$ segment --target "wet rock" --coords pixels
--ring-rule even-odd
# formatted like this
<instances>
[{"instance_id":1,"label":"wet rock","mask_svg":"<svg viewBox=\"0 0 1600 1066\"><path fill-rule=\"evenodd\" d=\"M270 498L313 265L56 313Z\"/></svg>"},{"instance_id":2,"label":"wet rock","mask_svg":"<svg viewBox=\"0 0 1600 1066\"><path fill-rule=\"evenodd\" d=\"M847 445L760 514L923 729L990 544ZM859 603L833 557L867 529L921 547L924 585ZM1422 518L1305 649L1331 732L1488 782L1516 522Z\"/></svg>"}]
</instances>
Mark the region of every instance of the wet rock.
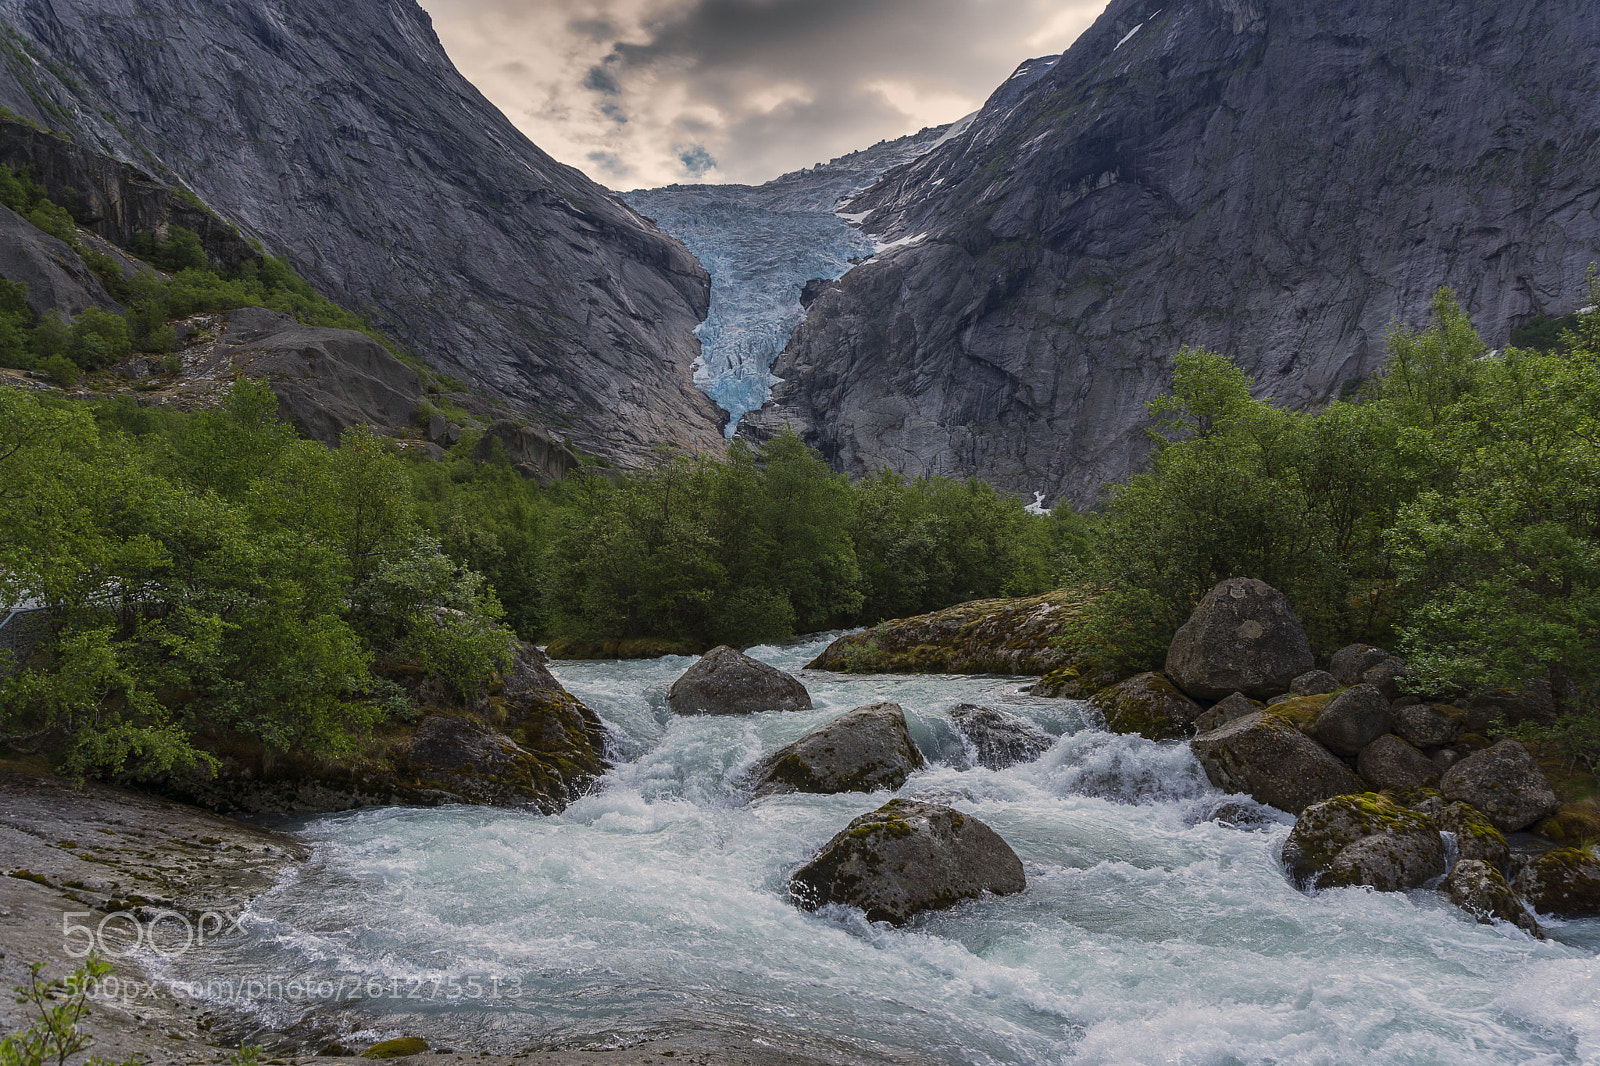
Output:
<instances>
[{"instance_id":1,"label":"wet rock","mask_svg":"<svg viewBox=\"0 0 1600 1066\"><path fill-rule=\"evenodd\" d=\"M898 789L912 772L925 766L925 760L911 738L901 706L886 702L857 708L765 757L751 770L752 798L795 792L827 794Z\"/></svg>"},{"instance_id":2,"label":"wet rock","mask_svg":"<svg viewBox=\"0 0 1600 1066\"><path fill-rule=\"evenodd\" d=\"M1454 903L1473 916L1480 924L1491 924L1496 921L1510 922L1536 938L1545 939L1535 918L1528 912L1498 869L1483 860L1462 859L1440 885L1441 891Z\"/></svg>"},{"instance_id":3,"label":"wet rock","mask_svg":"<svg viewBox=\"0 0 1600 1066\"><path fill-rule=\"evenodd\" d=\"M465 802L496 806L534 805L550 814L564 806L572 791L533 754L519 746L508 736L472 717L432 713L419 721L401 765L400 781L406 781L412 789L437 793L441 802Z\"/></svg>"},{"instance_id":4,"label":"wet rock","mask_svg":"<svg viewBox=\"0 0 1600 1066\"><path fill-rule=\"evenodd\" d=\"M1202 713L1200 706L1176 689L1161 673L1147 672L1130 678L1097 693L1090 700L1091 705L1104 716L1109 730L1120 733L1135 733L1152 740L1163 740L1188 735L1191 725Z\"/></svg>"},{"instance_id":5,"label":"wet rock","mask_svg":"<svg viewBox=\"0 0 1600 1066\"><path fill-rule=\"evenodd\" d=\"M1365 785L1347 766L1285 719L1269 711L1252 714L1195 737L1189 744L1213 785L1226 791L1246 793L1258 802L1293 813L1334 796L1367 790Z\"/></svg>"},{"instance_id":6,"label":"wet rock","mask_svg":"<svg viewBox=\"0 0 1600 1066\"><path fill-rule=\"evenodd\" d=\"M999 770L1015 764L1035 761L1055 744L1055 739L1023 718L989 707L962 703L950 709L949 716L956 729L976 750L976 763L988 769Z\"/></svg>"},{"instance_id":7,"label":"wet rock","mask_svg":"<svg viewBox=\"0 0 1600 1066\"><path fill-rule=\"evenodd\" d=\"M1252 713L1263 709L1265 705L1240 693L1235 692L1206 711L1195 719L1194 726L1197 732L1207 732Z\"/></svg>"},{"instance_id":8,"label":"wet rock","mask_svg":"<svg viewBox=\"0 0 1600 1066\"><path fill-rule=\"evenodd\" d=\"M1298 676L1290 683L1289 694L1297 696L1314 695L1333 692L1340 687L1340 683L1336 677L1328 671L1312 670Z\"/></svg>"},{"instance_id":9,"label":"wet rock","mask_svg":"<svg viewBox=\"0 0 1600 1066\"><path fill-rule=\"evenodd\" d=\"M1498 870L1506 870L1511 860L1510 847L1504 835L1476 809L1464 802L1440 803L1437 810L1429 812L1436 826L1442 831L1454 834L1459 858L1486 862Z\"/></svg>"},{"instance_id":10,"label":"wet rock","mask_svg":"<svg viewBox=\"0 0 1600 1066\"><path fill-rule=\"evenodd\" d=\"M1355 756L1380 736L1390 731L1395 721L1387 700L1375 687L1363 684L1348 688L1334 695L1319 714L1312 729L1314 738L1337 754Z\"/></svg>"},{"instance_id":11,"label":"wet rock","mask_svg":"<svg viewBox=\"0 0 1600 1066\"><path fill-rule=\"evenodd\" d=\"M1236 691L1252 697L1265 698L1286 692L1294 679L1314 668L1309 641L1283 594L1265 583L1251 578L1234 578L1219 583L1206 595L1169 644L1164 673L1180 690L1197 699L1221 699Z\"/></svg>"},{"instance_id":12,"label":"wet rock","mask_svg":"<svg viewBox=\"0 0 1600 1066\"><path fill-rule=\"evenodd\" d=\"M1360 684L1365 671L1391 658L1390 653L1380 648L1367 644L1358 643L1346 646L1334 653L1330 660L1329 671L1345 686Z\"/></svg>"},{"instance_id":13,"label":"wet rock","mask_svg":"<svg viewBox=\"0 0 1600 1066\"><path fill-rule=\"evenodd\" d=\"M903 924L920 911L944 908L987 892L999 895L1019 892L1026 886L1022 864L1010 847L987 825L950 807L898 799L854 820L789 879L789 890L795 904L810 911L831 903L860 908L869 920Z\"/></svg>"},{"instance_id":14,"label":"wet rock","mask_svg":"<svg viewBox=\"0 0 1600 1066\"><path fill-rule=\"evenodd\" d=\"M1422 703L1395 708L1394 732L1417 748L1441 747L1452 743L1460 733L1466 717L1465 710L1446 704Z\"/></svg>"},{"instance_id":15,"label":"wet rock","mask_svg":"<svg viewBox=\"0 0 1600 1066\"><path fill-rule=\"evenodd\" d=\"M1438 830L1427 816L1401 806L1375 793L1338 796L1310 806L1302 813L1283 848L1282 857L1290 876L1301 886L1334 887L1366 885L1382 891L1399 891L1418 887L1445 873L1445 854Z\"/></svg>"},{"instance_id":16,"label":"wet rock","mask_svg":"<svg viewBox=\"0 0 1600 1066\"><path fill-rule=\"evenodd\" d=\"M790 674L744 655L735 649L724 645L712 649L675 681L669 690L668 701L673 713L681 715L712 714L740 714L811 709L810 697L803 684Z\"/></svg>"},{"instance_id":17,"label":"wet rock","mask_svg":"<svg viewBox=\"0 0 1600 1066\"><path fill-rule=\"evenodd\" d=\"M1270 809L1254 803L1226 799L1221 801L1208 813L1206 820L1234 828L1245 830L1256 830L1269 828L1280 824Z\"/></svg>"},{"instance_id":18,"label":"wet rock","mask_svg":"<svg viewBox=\"0 0 1600 1066\"><path fill-rule=\"evenodd\" d=\"M1058 641L1079 618L1087 597L1079 590L1060 590L1035 597L973 601L927 614L885 622L867 631L838 638L809 664L807 668L849 673L876 673L881 672L1046 674L1066 664L1067 656Z\"/></svg>"},{"instance_id":19,"label":"wet rock","mask_svg":"<svg viewBox=\"0 0 1600 1066\"><path fill-rule=\"evenodd\" d=\"M513 648L513 659L487 699L487 716L533 756L545 774L546 787L552 796L571 801L588 791L608 767L605 757L607 730L597 714L563 688L546 667L544 657L534 645L519 641Z\"/></svg>"},{"instance_id":20,"label":"wet rock","mask_svg":"<svg viewBox=\"0 0 1600 1066\"><path fill-rule=\"evenodd\" d=\"M1379 737L1362 749L1357 762L1357 772L1374 789L1406 788L1435 783L1440 772L1427 756L1397 736L1386 734Z\"/></svg>"},{"instance_id":21,"label":"wet rock","mask_svg":"<svg viewBox=\"0 0 1600 1066\"><path fill-rule=\"evenodd\" d=\"M1563 848L1550 851L1530 861L1517 875L1513 883L1513 889L1539 912L1569 918L1600 916L1600 860L1589 849Z\"/></svg>"},{"instance_id":22,"label":"wet rock","mask_svg":"<svg viewBox=\"0 0 1600 1066\"><path fill-rule=\"evenodd\" d=\"M1502 832L1518 831L1555 812L1561 804L1534 759L1521 744L1513 740L1502 740L1489 748L1464 758L1441 776L1439 789L1449 799L1466 802L1481 811Z\"/></svg>"}]
</instances>

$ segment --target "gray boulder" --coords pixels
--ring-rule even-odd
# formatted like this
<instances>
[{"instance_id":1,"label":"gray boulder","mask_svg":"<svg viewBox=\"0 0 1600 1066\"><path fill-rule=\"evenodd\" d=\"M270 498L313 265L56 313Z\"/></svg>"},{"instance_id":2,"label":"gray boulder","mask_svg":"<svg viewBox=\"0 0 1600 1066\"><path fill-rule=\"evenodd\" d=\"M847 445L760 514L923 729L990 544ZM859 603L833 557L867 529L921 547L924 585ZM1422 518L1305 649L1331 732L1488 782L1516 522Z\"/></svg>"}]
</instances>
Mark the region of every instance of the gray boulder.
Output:
<instances>
[{"instance_id":1,"label":"gray boulder","mask_svg":"<svg viewBox=\"0 0 1600 1066\"><path fill-rule=\"evenodd\" d=\"M1337 693L1326 705L1316 719L1312 731L1314 738L1337 754L1355 756L1380 736L1390 731L1395 721L1387 699L1373 686L1357 685Z\"/></svg>"},{"instance_id":2,"label":"gray boulder","mask_svg":"<svg viewBox=\"0 0 1600 1066\"><path fill-rule=\"evenodd\" d=\"M1173 684L1195 699L1220 699L1236 691L1261 699L1286 692L1295 678L1315 668L1307 635L1281 593L1257 579L1235 578L1218 583L1204 598L1170 643L1164 671Z\"/></svg>"},{"instance_id":3,"label":"gray boulder","mask_svg":"<svg viewBox=\"0 0 1600 1066\"><path fill-rule=\"evenodd\" d=\"M1491 924L1496 921L1510 922L1538 939L1545 937L1536 920L1522 904L1498 868L1480 860L1462 859L1440 885L1441 891L1454 903L1473 916L1480 924Z\"/></svg>"},{"instance_id":4,"label":"gray boulder","mask_svg":"<svg viewBox=\"0 0 1600 1066\"><path fill-rule=\"evenodd\" d=\"M1481 811L1501 832L1516 832L1559 810L1560 803L1544 774L1524 747L1515 740L1502 740L1489 748L1466 757L1451 767L1440 777L1439 790L1446 798L1467 803Z\"/></svg>"},{"instance_id":5,"label":"gray boulder","mask_svg":"<svg viewBox=\"0 0 1600 1066\"><path fill-rule=\"evenodd\" d=\"M1290 683L1289 694L1297 696L1322 694L1333 692L1341 686L1339 680L1330 672L1322 670L1311 670L1297 677Z\"/></svg>"},{"instance_id":6,"label":"gray boulder","mask_svg":"<svg viewBox=\"0 0 1600 1066\"><path fill-rule=\"evenodd\" d=\"M1110 731L1121 733L1138 734L1152 740L1163 740L1186 735L1190 730L1190 726L1202 713L1200 706L1176 689L1168 679L1159 673L1147 672L1127 679L1095 694L1089 702L1103 716Z\"/></svg>"},{"instance_id":7,"label":"gray boulder","mask_svg":"<svg viewBox=\"0 0 1600 1066\"><path fill-rule=\"evenodd\" d=\"M1442 805L1430 813L1436 826L1443 832L1451 832L1456 840L1457 852L1460 859L1484 861L1498 870L1505 870L1511 861L1510 847L1503 834L1475 808L1459 801Z\"/></svg>"},{"instance_id":8,"label":"gray boulder","mask_svg":"<svg viewBox=\"0 0 1600 1066\"><path fill-rule=\"evenodd\" d=\"M1367 644L1358 643L1346 646L1335 652L1330 661L1329 670L1342 685L1353 685L1361 683L1364 673L1370 668L1391 658L1390 653L1380 648Z\"/></svg>"},{"instance_id":9,"label":"gray boulder","mask_svg":"<svg viewBox=\"0 0 1600 1066\"><path fill-rule=\"evenodd\" d=\"M1437 782L1439 771L1431 759L1394 734L1384 734L1362 749L1357 761L1357 773L1372 787L1379 790L1417 787Z\"/></svg>"},{"instance_id":10,"label":"gray boulder","mask_svg":"<svg viewBox=\"0 0 1600 1066\"><path fill-rule=\"evenodd\" d=\"M1019 892L1026 886L1022 862L1000 836L982 822L942 805L896 799L875 811L857 818L825 845L815 857L793 874L788 884L792 900L803 909L814 910L831 903L861 908L869 920L902 924L921 911L944 908L986 892L1001 895Z\"/></svg>"},{"instance_id":11,"label":"gray boulder","mask_svg":"<svg viewBox=\"0 0 1600 1066\"><path fill-rule=\"evenodd\" d=\"M1261 803L1296 814L1312 804L1342 794L1366 791L1366 786L1349 768L1317 743L1304 735L1293 723L1270 712L1257 712L1195 737L1189 744L1213 785L1229 792L1245 793Z\"/></svg>"},{"instance_id":12,"label":"gray boulder","mask_svg":"<svg viewBox=\"0 0 1600 1066\"><path fill-rule=\"evenodd\" d=\"M1408 672L1403 660L1391 657L1365 670L1361 676L1361 683L1375 688L1391 701L1396 701L1402 697L1400 681Z\"/></svg>"},{"instance_id":13,"label":"gray boulder","mask_svg":"<svg viewBox=\"0 0 1600 1066\"><path fill-rule=\"evenodd\" d=\"M977 764L989 769L998 770L1015 764L1035 761L1054 745L1056 739L1024 719L994 708L964 703L952 708L948 713L955 728L975 750Z\"/></svg>"},{"instance_id":14,"label":"gray boulder","mask_svg":"<svg viewBox=\"0 0 1600 1066\"><path fill-rule=\"evenodd\" d=\"M1425 703L1396 709L1394 731L1405 740L1419 748L1440 747L1452 743L1460 733L1466 717L1464 710L1446 704Z\"/></svg>"},{"instance_id":15,"label":"gray boulder","mask_svg":"<svg viewBox=\"0 0 1600 1066\"><path fill-rule=\"evenodd\" d=\"M1600 916L1600 860L1591 850L1575 848L1562 848L1547 852L1529 862L1516 876L1512 887L1539 912L1569 918Z\"/></svg>"},{"instance_id":16,"label":"gray boulder","mask_svg":"<svg viewBox=\"0 0 1600 1066\"><path fill-rule=\"evenodd\" d=\"M1382 891L1399 891L1418 887L1446 872L1444 848L1438 830L1427 816L1399 805L1376 793L1338 796L1310 806L1302 813L1283 848L1282 857L1289 875L1301 886L1334 887L1366 885Z\"/></svg>"},{"instance_id":17,"label":"gray boulder","mask_svg":"<svg viewBox=\"0 0 1600 1066\"><path fill-rule=\"evenodd\" d=\"M925 760L911 738L901 706L886 702L857 708L767 756L751 770L752 798L795 792L827 794L898 789L912 772L925 766Z\"/></svg>"},{"instance_id":18,"label":"gray boulder","mask_svg":"<svg viewBox=\"0 0 1600 1066\"><path fill-rule=\"evenodd\" d=\"M673 683L668 694L668 702L673 713L681 715L714 714L743 714L770 711L789 711L811 709L811 700L803 684L790 674L744 655L735 649L724 645L710 650Z\"/></svg>"},{"instance_id":19,"label":"gray boulder","mask_svg":"<svg viewBox=\"0 0 1600 1066\"><path fill-rule=\"evenodd\" d=\"M1228 723L1263 709L1264 705L1259 701L1251 699L1241 693L1235 692L1206 711L1196 718L1194 724L1197 733L1208 732Z\"/></svg>"}]
</instances>

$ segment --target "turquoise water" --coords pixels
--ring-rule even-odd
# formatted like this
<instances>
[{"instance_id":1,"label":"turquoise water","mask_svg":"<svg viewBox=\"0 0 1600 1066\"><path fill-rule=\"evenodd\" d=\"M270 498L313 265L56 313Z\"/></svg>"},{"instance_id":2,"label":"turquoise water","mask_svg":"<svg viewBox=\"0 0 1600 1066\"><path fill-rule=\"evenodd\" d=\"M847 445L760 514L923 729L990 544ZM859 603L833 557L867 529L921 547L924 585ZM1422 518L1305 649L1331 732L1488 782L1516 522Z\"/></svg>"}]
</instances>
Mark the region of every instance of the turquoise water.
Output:
<instances>
[{"instance_id":1,"label":"turquoise water","mask_svg":"<svg viewBox=\"0 0 1600 1066\"><path fill-rule=\"evenodd\" d=\"M296 827L316 847L312 862L250 908L247 934L179 960L171 977L282 983L249 1004L267 1028L307 1027L353 1041L407 1034L465 1052L626 1043L692 1027L730 1030L784 1046L818 1048L848 1062L909 1058L956 1063L1505 1064L1600 1062L1600 922L1552 923L1555 939L1541 944L1511 929L1476 925L1433 893L1383 894L1339 889L1308 897L1287 884L1277 859L1290 819L1261 808L1249 829L1206 820L1223 797L1208 785L1185 747L1102 733L1081 704L1022 696L1020 678L802 675L817 706L812 712L675 720L665 708L665 688L693 659L555 665L559 680L601 714L615 734L618 763L600 789L556 817L474 808L372 810L319 818ZM1018 896L969 902L893 930L844 910L800 913L787 902L785 877L853 817L883 804L889 795L783 796L745 805L740 777L759 756L855 706L886 698L900 702L929 763L898 794L948 803L990 824L1023 858L1029 886ZM974 767L944 712L959 701L982 702L1031 718L1060 741L1039 763L996 772ZM795 671L822 647L816 642L752 653Z\"/></svg>"}]
</instances>

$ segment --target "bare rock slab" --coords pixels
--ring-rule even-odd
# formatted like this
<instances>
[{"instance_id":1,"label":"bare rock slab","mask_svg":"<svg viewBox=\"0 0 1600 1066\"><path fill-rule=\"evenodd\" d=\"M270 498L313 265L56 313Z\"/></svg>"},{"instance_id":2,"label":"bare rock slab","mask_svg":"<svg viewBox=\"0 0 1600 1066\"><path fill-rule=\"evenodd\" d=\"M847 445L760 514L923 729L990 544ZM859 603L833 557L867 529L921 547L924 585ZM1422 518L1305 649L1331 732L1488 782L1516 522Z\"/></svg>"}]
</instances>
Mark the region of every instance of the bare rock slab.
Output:
<instances>
[{"instance_id":1,"label":"bare rock slab","mask_svg":"<svg viewBox=\"0 0 1600 1066\"><path fill-rule=\"evenodd\" d=\"M1366 885L1381 891L1400 891L1419 887L1446 872L1445 853L1438 829L1426 815L1401 806L1375 793L1339 796L1310 806L1302 813L1281 852L1286 870L1298 884L1331 887Z\"/></svg>"},{"instance_id":2,"label":"bare rock slab","mask_svg":"<svg viewBox=\"0 0 1600 1066\"><path fill-rule=\"evenodd\" d=\"M950 709L949 716L956 729L975 751L977 765L988 769L999 770L1013 765L1035 761L1054 745L1056 739L1025 719L991 707L964 703Z\"/></svg>"},{"instance_id":3,"label":"bare rock slab","mask_svg":"<svg viewBox=\"0 0 1600 1066\"><path fill-rule=\"evenodd\" d=\"M1174 637L1168 651L1164 673L1180 689L1195 699L1219 700L1236 691L1255 698L1266 698L1287 692L1294 679L1316 668L1308 638L1282 593L1257 579L1235 578L1221 582L1208 593Z\"/></svg>"},{"instance_id":4,"label":"bare rock slab","mask_svg":"<svg viewBox=\"0 0 1600 1066\"><path fill-rule=\"evenodd\" d=\"M790 898L802 909L814 910L831 903L861 908L869 920L903 924L919 912L944 908L987 892L998 895L1020 892L1026 885L1021 861L1003 839L985 824L947 806L897 799L853 821L789 879Z\"/></svg>"},{"instance_id":5,"label":"bare rock slab","mask_svg":"<svg viewBox=\"0 0 1600 1066\"><path fill-rule=\"evenodd\" d=\"M751 771L752 798L796 792L826 794L899 789L910 774L926 764L910 735L902 708L897 703L885 702L857 708L767 756Z\"/></svg>"},{"instance_id":6,"label":"bare rock slab","mask_svg":"<svg viewBox=\"0 0 1600 1066\"><path fill-rule=\"evenodd\" d=\"M1481 811L1501 832L1514 832L1528 827L1559 809L1561 803L1534 758L1516 740L1502 740L1487 749L1468 756L1449 768L1440 778L1439 789L1446 798L1467 803Z\"/></svg>"},{"instance_id":7,"label":"bare rock slab","mask_svg":"<svg viewBox=\"0 0 1600 1066\"><path fill-rule=\"evenodd\" d=\"M712 649L675 681L669 690L668 701L673 713L681 715L717 714L722 715L810 709L812 705L808 692L799 680L786 672L744 655L736 649L723 645Z\"/></svg>"},{"instance_id":8,"label":"bare rock slab","mask_svg":"<svg viewBox=\"0 0 1600 1066\"><path fill-rule=\"evenodd\" d=\"M1310 805L1339 795L1366 791L1366 786L1345 764L1299 730L1291 721L1270 712L1255 712L1195 737L1189 744L1213 785L1226 791L1246 793L1259 802L1297 815Z\"/></svg>"}]
</instances>

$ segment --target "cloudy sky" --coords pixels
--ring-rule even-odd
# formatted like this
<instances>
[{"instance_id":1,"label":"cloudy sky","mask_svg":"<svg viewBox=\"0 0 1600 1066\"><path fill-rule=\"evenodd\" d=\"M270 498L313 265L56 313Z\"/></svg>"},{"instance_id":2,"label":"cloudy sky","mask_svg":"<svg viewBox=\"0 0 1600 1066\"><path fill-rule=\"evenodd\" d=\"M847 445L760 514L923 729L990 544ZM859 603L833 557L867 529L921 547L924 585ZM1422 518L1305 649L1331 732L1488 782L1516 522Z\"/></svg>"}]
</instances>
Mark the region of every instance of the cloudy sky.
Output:
<instances>
[{"instance_id":1,"label":"cloudy sky","mask_svg":"<svg viewBox=\"0 0 1600 1066\"><path fill-rule=\"evenodd\" d=\"M621 191L684 181L753 183L972 112L1023 59L1062 51L1100 14L1107 0L422 0L444 45L463 73L543 150Z\"/></svg>"}]
</instances>

